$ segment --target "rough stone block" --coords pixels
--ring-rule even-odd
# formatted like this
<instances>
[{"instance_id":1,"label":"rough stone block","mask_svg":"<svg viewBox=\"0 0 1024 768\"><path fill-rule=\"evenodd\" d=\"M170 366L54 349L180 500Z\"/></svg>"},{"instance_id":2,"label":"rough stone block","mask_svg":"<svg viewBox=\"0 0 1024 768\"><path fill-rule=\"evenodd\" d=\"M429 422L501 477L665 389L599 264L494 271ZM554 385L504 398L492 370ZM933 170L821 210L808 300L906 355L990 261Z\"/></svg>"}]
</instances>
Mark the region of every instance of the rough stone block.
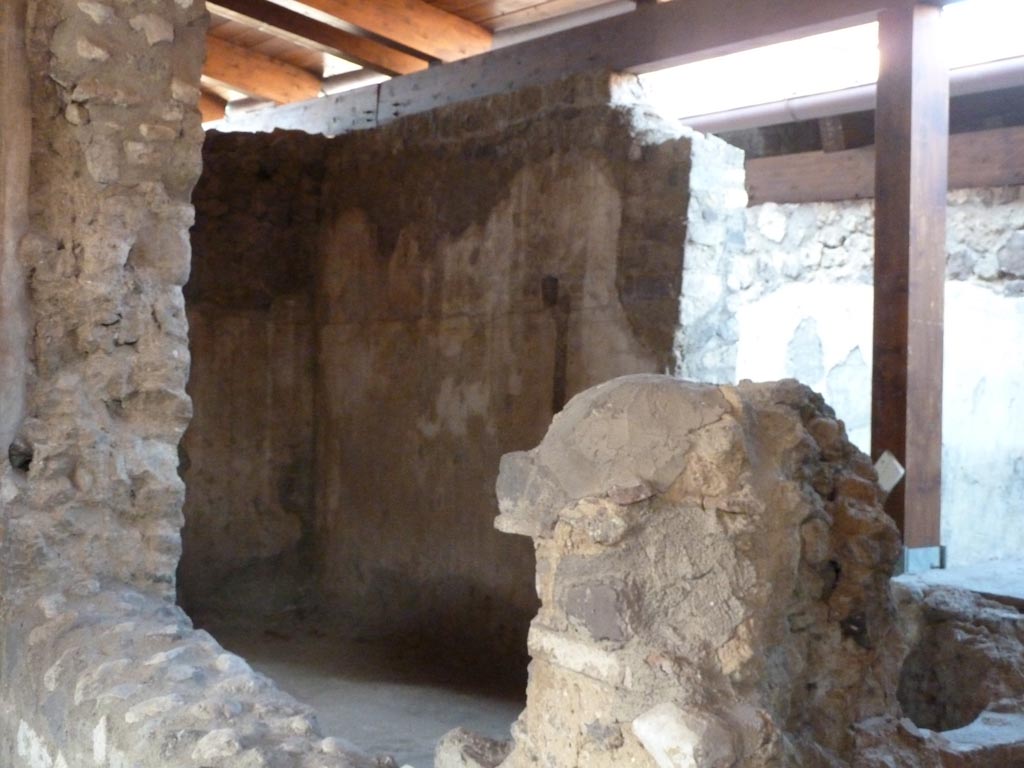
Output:
<instances>
[{"instance_id":1,"label":"rough stone block","mask_svg":"<svg viewBox=\"0 0 1024 768\"><path fill-rule=\"evenodd\" d=\"M507 757L511 749L511 742L494 740L459 728L446 734L439 742L435 754L434 768L497 768Z\"/></svg>"},{"instance_id":2,"label":"rough stone block","mask_svg":"<svg viewBox=\"0 0 1024 768\"><path fill-rule=\"evenodd\" d=\"M866 715L891 713L900 650L886 584L898 551L895 527L878 506L876 488L862 477L867 459L854 448L821 399L795 382L720 388L643 374L609 381L575 397L557 417L539 447L504 462L500 479L504 523L536 538L541 610L530 632L533 660L526 710L515 733L515 748L503 768L543 764L603 768L650 761L661 768L734 766L817 765L822 754L839 766L854 755L849 727ZM611 536L600 536L606 518L621 521ZM626 499L623 485L646 489ZM622 738L600 737L617 729Z\"/></svg>"},{"instance_id":3,"label":"rough stone block","mask_svg":"<svg viewBox=\"0 0 1024 768\"><path fill-rule=\"evenodd\" d=\"M707 714L685 711L670 702L655 706L632 721L632 729L649 754L653 757L659 768L726 768L735 765L736 756L732 738L725 725Z\"/></svg>"}]
</instances>

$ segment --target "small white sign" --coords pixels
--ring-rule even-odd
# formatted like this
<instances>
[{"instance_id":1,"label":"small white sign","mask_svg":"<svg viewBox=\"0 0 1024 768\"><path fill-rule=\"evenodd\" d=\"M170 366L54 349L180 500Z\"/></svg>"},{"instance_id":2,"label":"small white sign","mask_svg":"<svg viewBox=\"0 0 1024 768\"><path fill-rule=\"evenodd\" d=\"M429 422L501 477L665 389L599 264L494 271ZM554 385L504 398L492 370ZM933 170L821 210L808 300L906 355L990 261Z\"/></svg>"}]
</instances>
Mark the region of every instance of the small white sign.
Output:
<instances>
[{"instance_id":1,"label":"small white sign","mask_svg":"<svg viewBox=\"0 0 1024 768\"><path fill-rule=\"evenodd\" d=\"M879 485L886 496L895 488L905 475L905 469L893 454L888 450L884 451L875 464Z\"/></svg>"}]
</instances>

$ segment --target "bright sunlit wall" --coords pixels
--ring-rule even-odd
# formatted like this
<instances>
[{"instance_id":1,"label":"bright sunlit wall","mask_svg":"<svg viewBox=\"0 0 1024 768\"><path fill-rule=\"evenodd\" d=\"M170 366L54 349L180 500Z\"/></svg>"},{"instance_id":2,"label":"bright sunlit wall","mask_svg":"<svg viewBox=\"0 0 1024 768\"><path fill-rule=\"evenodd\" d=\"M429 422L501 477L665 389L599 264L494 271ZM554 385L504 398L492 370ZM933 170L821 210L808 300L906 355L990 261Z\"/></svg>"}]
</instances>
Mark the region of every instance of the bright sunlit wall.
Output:
<instances>
[{"instance_id":1,"label":"bright sunlit wall","mask_svg":"<svg viewBox=\"0 0 1024 768\"><path fill-rule=\"evenodd\" d=\"M665 114L686 118L870 84L877 80L879 63L877 22L697 62L642 75L641 80L651 101ZM942 9L948 60L952 69L998 60L1024 56L1024 0L964 0Z\"/></svg>"}]
</instances>

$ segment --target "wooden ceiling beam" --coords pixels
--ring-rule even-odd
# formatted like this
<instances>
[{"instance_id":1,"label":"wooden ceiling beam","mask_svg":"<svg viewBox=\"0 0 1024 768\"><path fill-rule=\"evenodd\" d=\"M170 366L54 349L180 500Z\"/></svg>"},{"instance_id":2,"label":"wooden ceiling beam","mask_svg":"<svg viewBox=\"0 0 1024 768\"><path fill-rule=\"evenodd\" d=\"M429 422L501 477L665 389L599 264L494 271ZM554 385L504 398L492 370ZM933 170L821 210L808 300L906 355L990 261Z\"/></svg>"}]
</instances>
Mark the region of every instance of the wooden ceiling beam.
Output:
<instances>
[{"instance_id":1,"label":"wooden ceiling beam","mask_svg":"<svg viewBox=\"0 0 1024 768\"><path fill-rule=\"evenodd\" d=\"M326 24L266 0L216 0L207 4L212 13L266 33L286 38L298 44L343 58L375 71L392 76L410 74L428 68L427 61L383 44L373 39L362 37Z\"/></svg>"},{"instance_id":2,"label":"wooden ceiling beam","mask_svg":"<svg viewBox=\"0 0 1024 768\"><path fill-rule=\"evenodd\" d=\"M223 119L226 113L226 102L218 96L202 90L198 104L203 123Z\"/></svg>"},{"instance_id":3,"label":"wooden ceiling beam","mask_svg":"<svg viewBox=\"0 0 1024 768\"><path fill-rule=\"evenodd\" d=\"M479 25L433 6L423 0L300 0L299 4L289 1L288 6L298 9L300 5L345 21L374 34L443 61L454 61L486 52L491 48L493 36L490 31Z\"/></svg>"},{"instance_id":4,"label":"wooden ceiling beam","mask_svg":"<svg viewBox=\"0 0 1024 768\"><path fill-rule=\"evenodd\" d=\"M212 35L207 35L207 50L203 74L234 89L252 96L268 99L280 103L288 103L316 98L320 92L321 80L305 70L245 48L234 45Z\"/></svg>"},{"instance_id":5,"label":"wooden ceiling beam","mask_svg":"<svg viewBox=\"0 0 1024 768\"><path fill-rule=\"evenodd\" d=\"M912 0L746 0L677 0L640 6L635 11L403 77L373 87L375 91L356 90L326 98L328 103L314 106L315 117L306 114L302 104L262 113L259 124L268 128L276 123L302 126L309 131L337 133L367 127L366 103L377 101L373 124L381 124L401 117L468 100L515 91L581 73L605 70L612 72L642 72L876 20L880 9Z\"/></svg>"},{"instance_id":6,"label":"wooden ceiling beam","mask_svg":"<svg viewBox=\"0 0 1024 768\"><path fill-rule=\"evenodd\" d=\"M751 206L767 202L784 203L797 203L867 199L874 198L875 146L869 146L832 153L810 152L751 159L746 162L747 186ZM949 189L1024 185L1024 126L952 135L949 147Z\"/></svg>"}]
</instances>

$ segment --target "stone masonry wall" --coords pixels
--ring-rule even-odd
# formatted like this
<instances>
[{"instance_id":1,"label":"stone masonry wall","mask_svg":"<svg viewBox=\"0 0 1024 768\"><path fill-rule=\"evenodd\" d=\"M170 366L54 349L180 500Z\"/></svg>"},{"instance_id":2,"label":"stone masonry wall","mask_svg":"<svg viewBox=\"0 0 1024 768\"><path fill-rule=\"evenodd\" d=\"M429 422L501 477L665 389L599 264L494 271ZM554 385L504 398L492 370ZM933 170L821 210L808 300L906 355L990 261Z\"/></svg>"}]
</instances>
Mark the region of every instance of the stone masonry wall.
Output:
<instances>
[{"instance_id":1,"label":"stone masonry wall","mask_svg":"<svg viewBox=\"0 0 1024 768\"><path fill-rule=\"evenodd\" d=\"M987 768L1020 764L1023 755L1022 614L1018 608L958 590L931 586L911 577L890 579L901 544L894 523L883 511L872 462L847 439L842 424L821 397L796 381L718 386L637 374L609 381L578 395L557 415L537 448L503 456L497 489L501 512L495 526L506 532L531 537L538 549L537 589L542 605L531 626L528 701L508 743L495 742L458 729L445 736L436 753L436 768L733 768Z\"/></svg>"},{"instance_id":2,"label":"stone masonry wall","mask_svg":"<svg viewBox=\"0 0 1024 768\"><path fill-rule=\"evenodd\" d=\"M177 473L179 440L192 411L185 389L189 360L183 286L189 275L192 186L199 175L202 134L196 104L207 16L200 0L7 0L3 12L4 77L0 79L4 115L2 157L6 174L14 137L31 140L27 180L27 218L3 214L1 314L7 334L12 295L28 293L30 304L19 316L29 321L31 344L2 347L26 378L2 389L4 429L19 427L0 474L0 764L14 768L205 766L305 768L370 768L378 762L352 753L336 740L321 738L311 713L198 631L173 602L184 486ZM3 200L23 178L3 176ZM22 386L27 392L23 421L14 402ZM15 243L20 270L9 267ZM20 98L26 79L30 101Z\"/></svg>"},{"instance_id":3,"label":"stone masonry wall","mask_svg":"<svg viewBox=\"0 0 1024 768\"><path fill-rule=\"evenodd\" d=\"M531 668L527 708L513 730L515 748L501 766L676 767L847 766L854 755L853 723L897 714L896 688L902 647L887 586L899 548L898 532L881 508L871 461L850 444L822 399L794 381L720 388L651 375L622 377L574 397L535 450L504 456L497 488L501 509L499 529L532 537L538 548L538 592L543 603L530 631Z\"/></svg>"},{"instance_id":4,"label":"stone masonry wall","mask_svg":"<svg viewBox=\"0 0 1024 768\"><path fill-rule=\"evenodd\" d=\"M852 440L866 451L870 440L870 394L873 219L870 201L796 205L765 204L747 210L746 236L725 254L721 290L708 291L697 281L684 282L684 295L717 308L716 333L699 333L700 323L690 323L682 369L688 377L709 381L764 380L793 376L824 394L844 420ZM956 191L949 198L945 345L943 535L951 565L1017 554L1024 545L1021 500L1024 496L1024 442L1013 424L1024 422L1024 368L1015 352L1024 342L1024 198L1020 187Z\"/></svg>"}]
</instances>

